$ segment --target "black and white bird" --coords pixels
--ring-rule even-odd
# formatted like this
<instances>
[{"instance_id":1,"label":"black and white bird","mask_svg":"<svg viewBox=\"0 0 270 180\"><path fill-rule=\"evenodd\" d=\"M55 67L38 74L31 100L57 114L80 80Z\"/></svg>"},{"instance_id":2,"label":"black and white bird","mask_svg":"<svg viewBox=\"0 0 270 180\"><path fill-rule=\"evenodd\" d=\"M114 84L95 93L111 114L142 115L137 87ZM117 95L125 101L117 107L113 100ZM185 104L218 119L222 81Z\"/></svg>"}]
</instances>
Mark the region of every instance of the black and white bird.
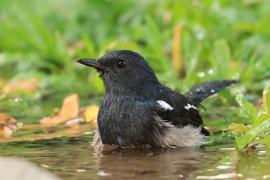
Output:
<instances>
[{"instance_id":1,"label":"black and white bird","mask_svg":"<svg viewBox=\"0 0 270 180\"><path fill-rule=\"evenodd\" d=\"M204 137L210 134L205 128L201 117L198 108L199 103L206 98L235 83L237 81L230 80L207 82L193 87L190 91L183 95L161 84L154 72L143 57L138 53L128 50L116 50L106 54L97 60L87 58L78 60L79 63L95 68L98 72L104 83L105 87L105 94L100 105L98 116L98 127L94 144L99 145L107 144L112 145L117 145L123 147L135 147L140 146L163 147L201 146L204 142Z\"/></svg>"}]
</instances>

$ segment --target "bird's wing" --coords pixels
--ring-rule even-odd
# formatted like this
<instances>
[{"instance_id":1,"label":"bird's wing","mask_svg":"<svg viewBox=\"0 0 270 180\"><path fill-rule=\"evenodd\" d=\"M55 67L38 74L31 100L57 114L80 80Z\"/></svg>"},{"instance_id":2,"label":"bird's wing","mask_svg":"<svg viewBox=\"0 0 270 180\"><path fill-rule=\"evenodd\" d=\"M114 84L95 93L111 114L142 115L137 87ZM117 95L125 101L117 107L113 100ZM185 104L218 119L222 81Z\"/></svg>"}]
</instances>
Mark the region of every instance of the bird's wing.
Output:
<instances>
[{"instance_id":1,"label":"bird's wing","mask_svg":"<svg viewBox=\"0 0 270 180\"><path fill-rule=\"evenodd\" d=\"M163 147L172 147L193 146L197 146L203 144L203 136L201 132L203 132L201 128L196 128L194 124L194 126L177 126L170 121L164 119L164 113L172 113L174 110L174 108L164 100L159 100L155 101L150 101L138 102L133 105L137 110L132 113L134 118L136 116L137 120L134 122L139 122L141 128L133 128L136 129L136 133L141 130L140 135L136 135L136 139L138 139L138 136L142 137L143 141L147 140L148 144L157 145ZM141 114L142 116L138 115ZM148 135L151 134L151 136Z\"/></svg>"},{"instance_id":2,"label":"bird's wing","mask_svg":"<svg viewBox=\"0 0 270 180\"><path fill-rule=\"evenodd\" d=\"M201 127L202 129L202 133L206 135L208 135L208 131L203 128L203 122L198 110L196 106L189 101L186 97L168 88L165 88L159 96L160 100L164 101L172 107L173 109L172 111L158 112L157 112L160 117L165 121L167 121L178 127L181 127L189 125L195 127Z\"/></svg>"}]
</instances>

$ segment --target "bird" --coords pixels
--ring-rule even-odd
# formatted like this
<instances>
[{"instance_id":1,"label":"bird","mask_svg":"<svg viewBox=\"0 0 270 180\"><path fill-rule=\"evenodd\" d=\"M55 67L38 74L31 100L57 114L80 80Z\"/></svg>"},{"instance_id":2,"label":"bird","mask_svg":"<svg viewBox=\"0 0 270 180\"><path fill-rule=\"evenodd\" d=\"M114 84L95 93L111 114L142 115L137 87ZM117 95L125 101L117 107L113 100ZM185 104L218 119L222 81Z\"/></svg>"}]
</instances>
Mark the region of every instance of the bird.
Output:
<instances>
[{"instance_id":1,"label":"bird","mask_svg":"<svg viewBox=\"0 0 270 180\"><path fill-rule=\"evenodd\" d=\"M200 146L205 143L204 136L209 136L209 132L205 127L199 112L199 106L201 102L208 97L236 83L236 80L226 80L205 82L193 87L185 94L181 94L167 87L160 82L152 69L143 56L136 52L129 50L114 50L107 53L98 59L86 58L78 59L76 62L96 69L104 84L105 89L105 93L101 101L97 119L97 128L93 142L94 146L115 145L119 147L153 147L172 148L190 146Z\"/></svg>"}]
</instances>

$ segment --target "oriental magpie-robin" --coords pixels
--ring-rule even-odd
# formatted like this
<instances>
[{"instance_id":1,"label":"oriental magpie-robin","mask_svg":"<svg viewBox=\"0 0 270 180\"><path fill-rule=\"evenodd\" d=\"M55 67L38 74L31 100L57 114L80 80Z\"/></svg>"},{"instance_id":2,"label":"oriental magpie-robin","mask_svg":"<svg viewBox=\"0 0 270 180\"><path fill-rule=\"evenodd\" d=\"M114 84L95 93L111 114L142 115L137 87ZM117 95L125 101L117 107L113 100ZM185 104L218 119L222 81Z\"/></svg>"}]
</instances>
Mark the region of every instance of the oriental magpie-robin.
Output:
<instances>
[{"instance_id":1,"label":"oriental magpie-robin","mask_svg":"<svg viewBox=\"0 0 270 180\"><path fill-rule=\"evenodd\" d=\"M184 95L170 89L159 82L154 72L143 57L138 53L128 50L116 50L106 54L99 59L80 59L76 62L95 68L99 73L105 85L105 94L102 100L98 116L98 127L94 144L97 145L109 144L124 147L149 146L154 147L167 147L198 146L203 144L203 137L210 134L205 128L201 117L198 108L199 103L206 98L235 83L235 80L216 81L203 83L195 86Z\"/></svg>"}]
</instances>

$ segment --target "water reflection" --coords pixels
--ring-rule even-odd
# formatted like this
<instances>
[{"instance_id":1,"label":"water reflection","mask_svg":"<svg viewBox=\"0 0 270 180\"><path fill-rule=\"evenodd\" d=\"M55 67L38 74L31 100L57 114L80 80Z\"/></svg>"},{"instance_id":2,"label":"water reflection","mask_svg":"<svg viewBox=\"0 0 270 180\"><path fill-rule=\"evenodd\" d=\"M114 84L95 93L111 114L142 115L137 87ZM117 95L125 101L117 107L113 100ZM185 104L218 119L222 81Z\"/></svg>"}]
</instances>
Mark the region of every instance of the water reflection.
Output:
<instances>
[{"instance_id":1,"label":"water reflection","mask_svg":"<svg viewBox=\"0 0 270 180\"><path fill-rule=\"evenodd\" d=\"M89 137L79 137L71 139L63 139L33 142L23 142L0 146L0 155L17 157L28 160L44 169L48 170L62 179L67 180L109 179L200 179L245 179L249 178L262 179L270 179L269 169L270 157L265 149L257 149L259 150L248 154L244 154L238 153L233 147L235 146L229 144L211 145L200 148L157 149L119 149L102 153L94 153L94 149L89 143Z\"/></svg>"},{"instance_id":2,"label":"water reflection","mask_svg":"<svg viewBox=\"0 0 270 180\"><path fill-rule=\"evenodd\" d=\"M207 164L202 162L205 161L204 154L200 148L181 148L177 149L120 149L105 153L101 154L95 154L97 159L97 167L99 176L103 177L107 179L111 176L111 179L134 178L145 178L149 179L166 178L186 178L193 172L199 168Z\"/></svg>"}]
</instances>

